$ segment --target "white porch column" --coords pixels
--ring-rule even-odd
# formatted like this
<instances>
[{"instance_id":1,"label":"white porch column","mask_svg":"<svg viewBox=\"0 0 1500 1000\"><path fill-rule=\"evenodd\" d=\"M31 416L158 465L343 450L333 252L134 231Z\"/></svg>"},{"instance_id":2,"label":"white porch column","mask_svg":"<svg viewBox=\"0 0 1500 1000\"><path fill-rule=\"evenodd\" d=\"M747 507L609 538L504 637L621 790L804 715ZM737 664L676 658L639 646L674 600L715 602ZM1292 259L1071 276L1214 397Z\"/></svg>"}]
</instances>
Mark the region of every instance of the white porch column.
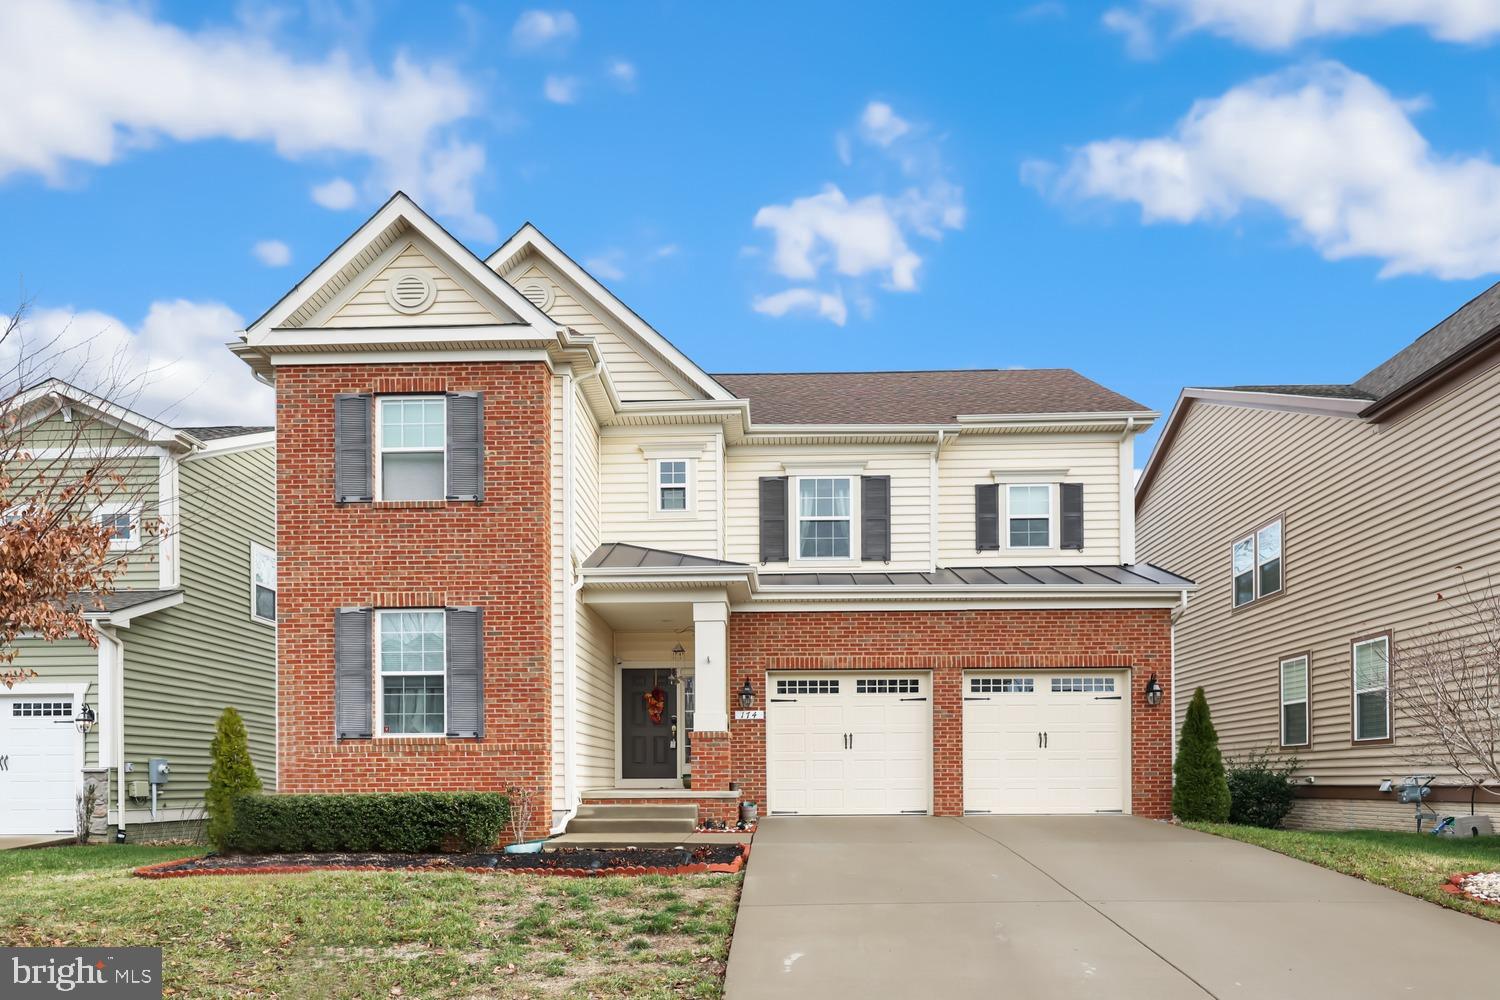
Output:
<instances>
[{"instance_id":1,"label":"white porch column","mask_svg":"<svg viewBox=\"0 0 1500 1000\"><path fill-rule=\"evenodd\" d=\"M725 601L704 601L693 604L695 663L695 704L694 731L728 732L728 717L727 622L729 610Z\"/></svg>"}]
</instances>

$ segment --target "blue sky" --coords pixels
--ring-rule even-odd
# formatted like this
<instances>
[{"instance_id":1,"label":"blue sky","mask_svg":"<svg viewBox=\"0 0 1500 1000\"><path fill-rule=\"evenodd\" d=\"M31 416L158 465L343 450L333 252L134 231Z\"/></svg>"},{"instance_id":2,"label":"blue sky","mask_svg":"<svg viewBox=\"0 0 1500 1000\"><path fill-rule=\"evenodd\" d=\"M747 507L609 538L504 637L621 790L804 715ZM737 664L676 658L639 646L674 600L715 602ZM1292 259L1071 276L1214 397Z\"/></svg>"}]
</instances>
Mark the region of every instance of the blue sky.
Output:
<instances>
[{"instance_id":1,"label":"blue sky","mask_svg":"<svg viewBox=\"0 0 1500 1000\"><path fill-rule=\"evenodd\" d=\"M482 256L529 218L709 371L1069 366L1164 412L1182 385L1353 380L1487 286L1500 266L1500 168L1489 155L1500 109L1500 11L1462 0L1413 5L1377 0L1149 0L931 5L922 11L865 4L594 4L170 3L99 6L58 1L0 8L0 88L22 98L0 107L1 313L26 289L35 328L103 337L146 365L174 362L168 388L186 420L263 420L269 399L218 345L274 301L401 185Z\"/></svg>"}]
</instances>

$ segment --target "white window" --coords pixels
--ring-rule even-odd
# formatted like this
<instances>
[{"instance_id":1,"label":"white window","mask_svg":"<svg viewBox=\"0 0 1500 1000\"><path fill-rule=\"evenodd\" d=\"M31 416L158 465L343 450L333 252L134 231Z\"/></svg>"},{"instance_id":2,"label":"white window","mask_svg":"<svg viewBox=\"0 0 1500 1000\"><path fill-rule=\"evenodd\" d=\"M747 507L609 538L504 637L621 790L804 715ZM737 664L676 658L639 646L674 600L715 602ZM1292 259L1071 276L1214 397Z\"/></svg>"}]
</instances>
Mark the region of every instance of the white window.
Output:
<instances>
[{"instance_id":1,"label":"white window","mask_svg":"<svg viewBox=\"0 0 1500 1000\"><path fill-rule=\"evenodd\" d=\"M276 625L276 599L277 593L276 570L276 551L254 542L250 545L252 577L251 598L251 618L272 625Z\"/></svg>"},{"instance_id":2,"label":"white window","mask_svg":"<svg viewBox=\"0 0 1500 1000\"><path fill-rule=\"evenodd\" d=\"M440 610L391 610L377 612L378 668L380 683L377 705L379 710L379 731L385 735L441 735L446 732L445 713L446 643L445 613Z\"/></svg>"},{"instance_id":3,"label":"white window","mask_svg":"<svg viewBox=\"0 0 1500 1000\"><path fill-rule=\"evenodd\" d=\"M1261 527L1251 534L1235 542L1232 547L1233 604L1236 608L1254 600L1280 592L1282 588L1282 521L1277 519Z\"/></svg>"},{"instance_id":4,"label":"white window","mask_svg":"<svg viewBox=\"0 0 1500 1000\"><path fill-rule=\"evenodd\" d=\"M1008 548L1049 548L1052 544L1053 531L1052 520L1052 486L1047 484L1006 485L1006 524Z\"/></svg>"},{"instance_id":5,"label":"white window","mask_svg":"<svg viewBox=\"0 0 1500 1000\"><path fill-rule=\"evenodd\" d=\"M686 514L693 510L693 464L691 459L653 459L653 512L664 514Z\"/></svg>"},{"instance_id":6,"label":"white window","mask_svg":"<svg viewBox=\"0 0 1500 1000\"><path fill-rule=\"evenodd\" d=\"M387 396L378 399L377 451L377 499L388 501L419 500L443 500L446 496L446 399L441 396Z\"/></svg>"},{"instance_id":7,"label":"white window","mask_svg":"<svg viewBox=\"0 0 1500 1000\"><path fill-rule=\"evenodd\" d=\"M797 559L851 559L853 549L853 516L852 477L805 477L797 479Z\"/></svg>"},{"instance_id":8,"label":"white window","mask_svg":"<svg viewBox=\"0 0 1500 1000\"><path fill-rule=\"evenodd\" d=\"M110 530L110 538L109 547L111 551L126 551L139 549L141 542L141 509L139 505L119 504L108 504L100 507L94 514L95 521Z\"/></svg>"},{"instance_id":9,"label":"white window","mask_svg":"<svg viewBox=\"0 0 1500 1000\"><path fill-rule=\"evenodd\" d=\"M1353 689L1354 733L1354 741L1383 740L1391 738L1389 686L1389 637L1381 636L1355 642L1353 646Z\"/></svg>"},{"instance_id":10,"label":"white window","mask_svg":"<svg viewBox=\"0 0 1500 1000\"><path fill-rule=\"evenodd\" d=\"M1280 666L1281 746L1306 746L1310 743L1309 727L1309 658L1305 655L1281 660Z\"/></svg>"}]
</instances>

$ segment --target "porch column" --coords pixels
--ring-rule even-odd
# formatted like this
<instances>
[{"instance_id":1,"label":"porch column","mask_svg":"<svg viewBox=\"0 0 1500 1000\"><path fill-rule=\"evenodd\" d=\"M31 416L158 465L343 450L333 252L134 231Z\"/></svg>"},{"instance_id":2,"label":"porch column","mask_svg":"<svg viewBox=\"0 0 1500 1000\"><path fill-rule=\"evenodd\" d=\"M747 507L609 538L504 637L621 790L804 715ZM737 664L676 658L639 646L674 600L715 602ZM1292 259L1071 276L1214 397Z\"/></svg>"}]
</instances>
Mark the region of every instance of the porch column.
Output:
<instances>
[{"instance_id":1,"label":"porch column","mask_svg":"<svg viewBox=\"0 0 1500 1000\"><path fill-rule=\"evenodd\" d=\"M727 702L728 698L727 635L728 605L722 601L694 602L693 609L695 657L695 706L694 731L719 732L728 732Z\"/></svg>"}]
</instances>

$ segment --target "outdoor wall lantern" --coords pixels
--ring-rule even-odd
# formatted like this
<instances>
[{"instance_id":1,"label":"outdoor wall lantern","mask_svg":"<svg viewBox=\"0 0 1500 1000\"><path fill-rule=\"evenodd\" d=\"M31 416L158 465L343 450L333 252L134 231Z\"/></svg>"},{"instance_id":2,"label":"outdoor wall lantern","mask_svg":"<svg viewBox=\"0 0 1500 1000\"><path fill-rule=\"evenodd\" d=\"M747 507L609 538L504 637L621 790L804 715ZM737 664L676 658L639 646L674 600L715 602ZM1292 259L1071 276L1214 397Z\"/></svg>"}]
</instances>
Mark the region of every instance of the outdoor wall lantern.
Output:
<instances>
[{"instance_id":1,"label":"outdoor wall lantern","mask_svg":"<svg viewBox=\"0 0 1500 1000\"><path fill-rule=\"evenodd\" d=\"M1157 675L1153 672L1144 689L1144 697L1145 701L1148 706L1154 707L1160 704L1163 698L1163 689L1157 678Z\"/></svg>"},{"instance_id":2,"label":"outdoor wall lantern","mask_svg":"<svg viewBox=\"0 0 1500 1000\"><path fill-rule=\"evenodd\" d=\"M684 658L686 650L680 642L672 648L671 652L674 662L681 662Z\"/></svg>"},{"instance_id":3,"label":"outdoor wall lantern","mask_svg":"<svg viewBox=\"0 0 1500 1000\"><path fill-rule=\"evenodd\" d=\"M747 677L744 681L740 689L738 694L740 705L744 708L749 708L754 705L755 697L755 693L750 679Z\"/></svg>"},{"instance_id":4,"label":"outdoor wall lantern","mask_svg":"<svg viewBox=\"0 0 1500 1000\"><path fill-rule=\"evenodd\" d=\"M94 710L85 703L82 707L79 715L75 722L77 730L82 734L87 735L93 727L96 720L96 716Z\"/></svg>"}]
</instances>

